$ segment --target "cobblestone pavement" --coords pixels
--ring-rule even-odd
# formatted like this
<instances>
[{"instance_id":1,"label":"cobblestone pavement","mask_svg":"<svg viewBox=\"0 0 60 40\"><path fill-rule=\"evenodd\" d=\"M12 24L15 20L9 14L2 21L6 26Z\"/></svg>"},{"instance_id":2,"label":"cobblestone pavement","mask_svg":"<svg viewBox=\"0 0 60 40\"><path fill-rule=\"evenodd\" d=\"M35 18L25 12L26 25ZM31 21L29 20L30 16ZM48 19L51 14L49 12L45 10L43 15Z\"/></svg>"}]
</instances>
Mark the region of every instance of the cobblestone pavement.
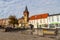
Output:
<instances>
[{"instance_id":1,"label":"cobblestone pavement","mask_svg":"<svg viewBox=\"0 0 60 40\"><path fill-rule=\"evenodd\" d=\"M20 32L22 31L16 32L5 32L0 29L0 40L57 40L54 38L42 37L36 35L24 34Z\"/></svg>"}]
</instances>

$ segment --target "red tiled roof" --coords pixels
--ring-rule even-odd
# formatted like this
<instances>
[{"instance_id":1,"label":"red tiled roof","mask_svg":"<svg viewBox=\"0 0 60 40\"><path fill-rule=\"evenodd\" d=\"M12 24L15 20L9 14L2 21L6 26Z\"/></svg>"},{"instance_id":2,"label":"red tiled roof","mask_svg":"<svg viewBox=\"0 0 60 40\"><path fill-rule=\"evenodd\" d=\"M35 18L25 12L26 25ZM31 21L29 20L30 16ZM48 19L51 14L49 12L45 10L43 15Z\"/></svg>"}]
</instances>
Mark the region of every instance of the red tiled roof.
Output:
<instances>
[{"instance_id":1,"label":"red tiled roof","mask_svg":"<svg viewBox=\"0 0 60 40\"><path fill-rule=\"evenodd\" d=\"M47 13L43 13L45 14L41 14L35 15L30 17L29 20L33 20L38 19L47 18L49 14Z\"/></svg>"}]
</instances>

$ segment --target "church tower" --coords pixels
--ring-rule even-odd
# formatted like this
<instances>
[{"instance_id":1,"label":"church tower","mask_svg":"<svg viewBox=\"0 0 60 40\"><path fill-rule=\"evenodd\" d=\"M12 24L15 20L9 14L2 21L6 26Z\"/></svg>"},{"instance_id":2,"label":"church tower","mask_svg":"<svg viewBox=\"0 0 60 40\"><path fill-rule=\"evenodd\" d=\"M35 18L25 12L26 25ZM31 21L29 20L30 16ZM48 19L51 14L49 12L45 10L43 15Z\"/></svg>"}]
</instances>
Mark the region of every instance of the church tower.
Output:
<instances>
[{"instance_id":1,"label":"church tower","mask_svg":"<svg viewBox=\"0 0 60 40\"><path fill-rule=\"evenodd\" d=\"M28 26L29 16L29 12L27 7L26 5L24 12L23 11L24 19L24 26L27 27Z\"/></svg>"}]
</instances>

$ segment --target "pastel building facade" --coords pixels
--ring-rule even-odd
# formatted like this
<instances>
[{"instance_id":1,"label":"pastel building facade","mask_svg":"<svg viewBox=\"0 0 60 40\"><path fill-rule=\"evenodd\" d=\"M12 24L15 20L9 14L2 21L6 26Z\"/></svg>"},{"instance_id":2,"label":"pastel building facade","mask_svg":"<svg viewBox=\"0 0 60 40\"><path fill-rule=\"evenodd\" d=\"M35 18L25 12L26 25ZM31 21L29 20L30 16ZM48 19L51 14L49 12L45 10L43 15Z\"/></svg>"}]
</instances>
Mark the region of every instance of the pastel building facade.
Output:
<instances>
[{"instance_id":1,"label":"pastel building facade","mask_svg":"<svg viewBox=\"0 0 60 40\"><path fill-rule=\"evenodd\" d=\"M48 13L42 13L44 14L40 14L32 16L31 16L29 20L29 24L35 25L34 26L34 28L60 28L60 14L53 14L49 15Z\"/></svg>"},{"instance_id":2,"label":"pastel building facade","mask_svg":"<svg viewBox=\"0 0 60 40\"><path fill-rule=\"evenodd\" d=\"M11 21L7 18L3 18L5 19L0 19L0 26L5 27L8 25L9 25L9 21Z\"/></svg>"},{"instance_id":3,"label":"pastel building facade","mask_svg":"<svg viewBox=\"0 0 60 40\"><path fill-rule=\"evenodd\" d=\"M29 18L29 24L35 25L34 26L34 28L41 28L42 27L43 28L48 26L48 19L47 19L49 15L48 13L42 13L44 14L40 14L32 16Z\"/></svg>"},{"instance_id":4,"label":"pastel building facade","mask_svg":"<svg viewBox=\"0 0 60 40\"><path fill-rule=\"evenodd\" d=\"M48 27L51 28L60 28L60 14L51 14L53 15L49 15L48 18Z\"/></svg>"}]
</instances>

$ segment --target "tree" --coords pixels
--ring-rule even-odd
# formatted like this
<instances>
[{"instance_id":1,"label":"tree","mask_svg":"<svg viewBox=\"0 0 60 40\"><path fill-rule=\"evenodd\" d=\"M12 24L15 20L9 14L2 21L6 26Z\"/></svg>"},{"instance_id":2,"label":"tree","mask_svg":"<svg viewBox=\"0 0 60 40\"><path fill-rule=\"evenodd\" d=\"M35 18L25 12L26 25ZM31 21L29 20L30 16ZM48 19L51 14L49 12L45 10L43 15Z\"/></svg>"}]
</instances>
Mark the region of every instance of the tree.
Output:
<instances>
[{"instance_id":1,"label":"tree","mask_svg":"<svg viewBox=\"0 0 60 40\"><path fill-rule=\"evenodd\" d=\"M16 23L17 24L18 24L18 20L17 20L16 16L14 16L10 15L9 18L10 22L9 20L9 24L12 24L13 26L14 28Z\"/></svg>"}]
</instances>

